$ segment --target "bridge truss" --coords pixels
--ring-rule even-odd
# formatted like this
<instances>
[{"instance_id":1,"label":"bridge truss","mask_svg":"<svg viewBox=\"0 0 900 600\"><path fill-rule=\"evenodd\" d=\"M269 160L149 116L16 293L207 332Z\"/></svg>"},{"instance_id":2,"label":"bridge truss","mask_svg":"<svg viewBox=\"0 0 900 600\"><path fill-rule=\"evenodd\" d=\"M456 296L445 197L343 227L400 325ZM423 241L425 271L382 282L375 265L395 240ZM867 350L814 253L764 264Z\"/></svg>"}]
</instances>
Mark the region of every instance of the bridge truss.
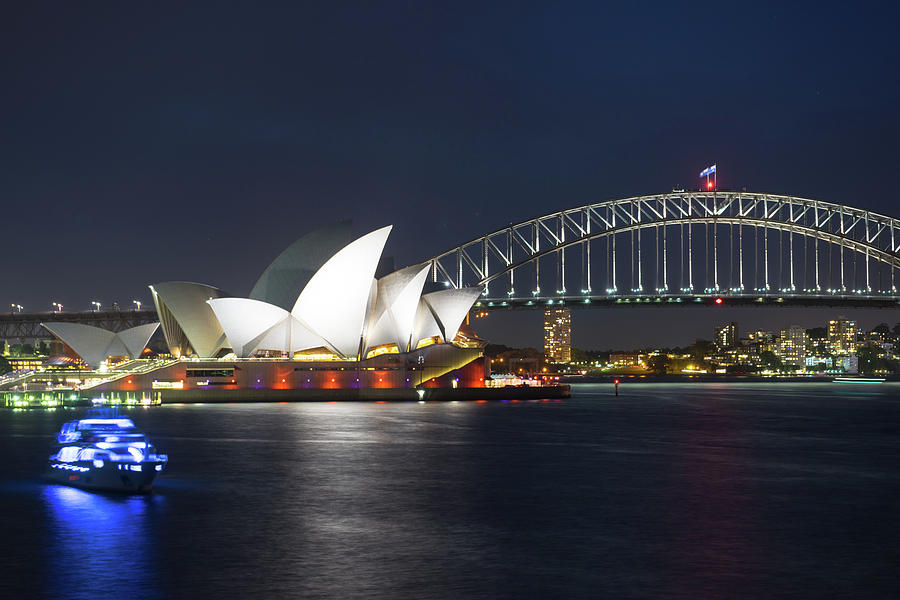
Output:
<instances>
[{"instance_id":1,"label":"bridge truss","mask_svg":"<svg viewBox=\"0 0 900 600\"><path fill-rule=\"evenodd\" d=\"M900 220L854 207L790 196L730 191L677 192L612 200L556 212L515 224L468 242L430 259L432 280L453 287L478 285L486 287L481 305L494 308L535 306L560 303L682 302L721 297L740 302L780 302L807 304L897 305L900 261Z\"/></svg>"},{"instance_id":2,"label":"bridge truss","mask_svg":"<svg viewBox=\"0 0 900 600\"><path fill-rule=\"evenodd\" d=\"M47 322L75 322L117 332L126 329L158 321L156 310L142 310L112 311L54 312L16 313L0 314L0 340L24 342L30 340L54 339L53 335L40 324Z\"/></svg>"}]
</instances>

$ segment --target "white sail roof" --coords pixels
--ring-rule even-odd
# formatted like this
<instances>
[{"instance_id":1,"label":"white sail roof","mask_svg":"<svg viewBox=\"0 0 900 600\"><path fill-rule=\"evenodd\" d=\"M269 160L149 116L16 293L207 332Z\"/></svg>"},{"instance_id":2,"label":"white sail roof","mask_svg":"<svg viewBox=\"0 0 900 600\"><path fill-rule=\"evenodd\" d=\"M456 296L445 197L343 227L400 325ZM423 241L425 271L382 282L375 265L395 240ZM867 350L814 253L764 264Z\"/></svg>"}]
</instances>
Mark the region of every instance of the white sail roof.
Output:
<instances>
[{"instance_id":1,"label":"white sail roof","mask_svg":"<svg viewBox=\"0 0 900 600\"><path fill-rule=\"evenodd\" d=\"M420 341L424 339L436 336L442 336L442 332L425 299L419 298L414 324L411 346L414 350Z\"/></svg>"},{"instance_id":2,"label":"white sail roof","mask_svg":"<svg viewBox=\"0 0 900 600\"><path fill-rule=\"evenodd\" d=\"M366 336L366 347L370 348L384 344L395 343L401 352L407 351L411 340L419 300L430 265L416 265L396 271L378 280L376 291L377 296L373 313L374 324Z\"/></svg>"},{"instance_id":3,"label":"white sail roof","mask_svg":"<svg viewBox=\"0 0 900 600\"><path fill-rule=\"evenodd\" d=\"M289 330L286 323L290 318L290 313L275 305L253 299L241 298L221 298L207 300L223 329L229 344L237 357L245 358L251 355L256 349L261 337L272 328L281 325L282 329ZM284 342L274 349L283 350L289 341L289 336L285 336Z\"/></svg>"},{"instance_id":4,"label":"white sail roof","mask_svg":"<svg viewBox=\"0 0 900 600\"><path fill-rule=\"evenodd\" d=\"M206 300L224 297L229 295L209 285L187 282L166 282L149 286L154 300L166 340L171 352L177 356L185 355L191 350L201 358L212 357L225 343L224 331Z\"/></svg>"},{"instance_id":5,"label":"white sail roof","mask_svg":"<svg viewBox=\"0 0 900 600\"><path fill-rule=\"evenodd\" d=\"M315 273L337 252L353 240L351 221L342 221L311 232L301 237L282 252L264 271L249 294L249 298L269 303L290 311L301 291Z\"/></svg>"},{"instance_id":6,"label":"white sail roof","mask_svg":"<svg viewBox=\"0 0 900 600\"><path fill-rule=\"evenodd\" d=\"M131 358L138 358L159 324L155 323L124 330L118 333L100 328L77 323L55 322L41 325L66 344L91 367L96 367L110 356L127 356Z\"/></svg>"},{"instance_id":7,"label":"white sail roof","mask_svg":"<svg viewBox=\"0 0 900 600\"><path fill-rule=\"evenodd\" d=\"M146 347L150 339L159 327L159 322L143 325L121 331L117 333L117 337L122 343L127 351L127 355L133 358L138 358Z\"/></svg>"},{"instance_id":8,"label":"white sail roof","mask_svg":"<svg viewBox=\"0 0 900 600\"><path fill-rule=\"evenodd\" d=\"M440 328L445 341L450 342L454 339L463 320L470 309L483 292L482 287L465 287L457 289L447 289L425 294L422 297L430 309Z\"/></svg>"},{"instance_id":9,"label":"white sail roof","mask_svg":"<svg viewBox=\"0 0 900 600\"><path fill-rule=\"evenodd\" d=\"M365 235L344 247L328 260L312 277L298 298L291 312L302 324L325 340L328 346L344 357L356 357L360 349L361 337L366 320L374 274L391 228L387 226Z\"/></svg>"},{"instance_id":10,"label":"white sail roof","mask_svg":"<svg viewBox=\"0 0 900 600\"><path fill-rule=\"evenodd\" d=\"M297 351L326 345L323 339L311 331L285 310L275 305L251 299L239 298L210 299L209 304L223 328L229 344L237 356L243 358L251 356L256 350L263 349L292 353Z\"/></svg>"},{"instance_id":11,"label":"white sail roof","mask_svg":"<svg viewBox=\"0 0 900 600\"><path fill-rule=\"evenodd\" d=\"M192 351L203 357L212 356L223 347L230 346L238 357L248 357L258 350L275 350L289 353L323 347L345 358L355 359L376 346L395 344L401 353L414 349L422 339L438 336L451 343L465 315L483 291L479 288L448 289L422 295L430 266L421 264L401 269L376 280L375 276L391 227L387 226L371 232L334 251L336 240L346 233L346 226L342 224L318 234L305 236L276 259L254 288L253 298L233 298L210 286L183 282L170 282L151 286L169 348L179 348L182 354ZM290 313L285 308L291 288L302 283L308 276L308 281L294 301ZM304 256L314 247L316 256ZM335 252L325 260L325 252Z\"/></svg>"}]
</instances>

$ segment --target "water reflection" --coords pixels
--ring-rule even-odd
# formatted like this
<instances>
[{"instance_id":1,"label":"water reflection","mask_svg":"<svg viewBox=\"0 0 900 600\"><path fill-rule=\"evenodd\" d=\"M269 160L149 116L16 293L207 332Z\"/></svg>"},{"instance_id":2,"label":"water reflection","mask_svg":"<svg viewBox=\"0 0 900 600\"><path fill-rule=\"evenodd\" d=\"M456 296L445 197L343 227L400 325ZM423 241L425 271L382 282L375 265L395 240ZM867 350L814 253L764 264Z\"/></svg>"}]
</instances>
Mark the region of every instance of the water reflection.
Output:
<instances>
[{"instance_id":1,"label":"water reflection","mask_svg":"<svg viewBox=\"0 0 900 600\"><path fill-rule=\"evenodd\" d=\"M47 564L51 565L45 583L48 597L63 598L75 598L120 597L122 590L129 590L129 598L161 598L156 564L158 559L152 523L165 504L164 498L158 495L138 496L118 496L93 493L66 486L47 485L42 492L42 499L47 509L48 523Z\"/></svg>"}]
</instances>

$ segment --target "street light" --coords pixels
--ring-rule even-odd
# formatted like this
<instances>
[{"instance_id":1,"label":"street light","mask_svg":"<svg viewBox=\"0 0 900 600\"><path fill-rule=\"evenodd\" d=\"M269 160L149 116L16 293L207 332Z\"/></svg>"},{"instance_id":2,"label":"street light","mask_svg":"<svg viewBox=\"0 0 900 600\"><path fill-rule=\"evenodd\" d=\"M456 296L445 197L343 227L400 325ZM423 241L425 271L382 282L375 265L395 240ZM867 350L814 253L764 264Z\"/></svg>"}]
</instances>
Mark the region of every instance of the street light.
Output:
<instances>
[{"instance_id":1,"label":"street light","mask_svg":"<svg viewBox=\"0 0 900 600\"><path fill-rule=\"evenodd\" d=\"M133 302L136 306L136 310L138 310L138 312L141 308L141 302L137 300L133 300Z\"/></svg>"},{"instance_id":2,"label":"street light","mask_svg":"<svg viewBox=\"0 0 900 600\"><path fill-rule=\"evenodd\" d=\"M101 303L97 301L92 301L91 304L95 307L95 311L100 311L101 307Z\"/></svg>"},{"instance_id":3,"label":"street light","mask_svg":"<svg viewBox=\"0 0 900 600\"><path fill-rule=\"evenodd\" d=\"M51 303L57 310L57 312L61 312L63 307L64 306L57 302L53 302Z\"/></svg>"},{"instance_id":4,"label":"street light","mask_svg":"<svg viewBox=\"0 0 900 600\"><path fill-rule=\"evenodd\" d=\"M13 303L12 305L11 303L11 312L17 312L21 313L23 309L23 306L18 304Z\"/></svg>"}]
</instances>

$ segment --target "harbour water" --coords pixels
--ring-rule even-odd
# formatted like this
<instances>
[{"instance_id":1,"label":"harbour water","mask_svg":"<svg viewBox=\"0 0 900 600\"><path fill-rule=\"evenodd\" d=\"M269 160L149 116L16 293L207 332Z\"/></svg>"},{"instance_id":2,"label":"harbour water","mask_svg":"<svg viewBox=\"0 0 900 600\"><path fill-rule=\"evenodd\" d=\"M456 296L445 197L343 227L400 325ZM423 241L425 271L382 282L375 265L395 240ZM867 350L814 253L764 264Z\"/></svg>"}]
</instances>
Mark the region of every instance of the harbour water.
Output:
<instances>
[{"instance_id":1,"label":"harbour water","mask_svg":"<svg viewBox=\"0 0 900 600\"><path fill-rule=\"evenodd\" d=\"M574 385L572 398L563 401L250 404L162 406L128 411L171 461L149 497L89 493L39 480L56 429L76 414L69 411L0 411L2 571L0 594L5 598L639 598L891 598L900 587L900 384L623 384L616 398L611 385Z\"/></svg>"}]
</instances>

